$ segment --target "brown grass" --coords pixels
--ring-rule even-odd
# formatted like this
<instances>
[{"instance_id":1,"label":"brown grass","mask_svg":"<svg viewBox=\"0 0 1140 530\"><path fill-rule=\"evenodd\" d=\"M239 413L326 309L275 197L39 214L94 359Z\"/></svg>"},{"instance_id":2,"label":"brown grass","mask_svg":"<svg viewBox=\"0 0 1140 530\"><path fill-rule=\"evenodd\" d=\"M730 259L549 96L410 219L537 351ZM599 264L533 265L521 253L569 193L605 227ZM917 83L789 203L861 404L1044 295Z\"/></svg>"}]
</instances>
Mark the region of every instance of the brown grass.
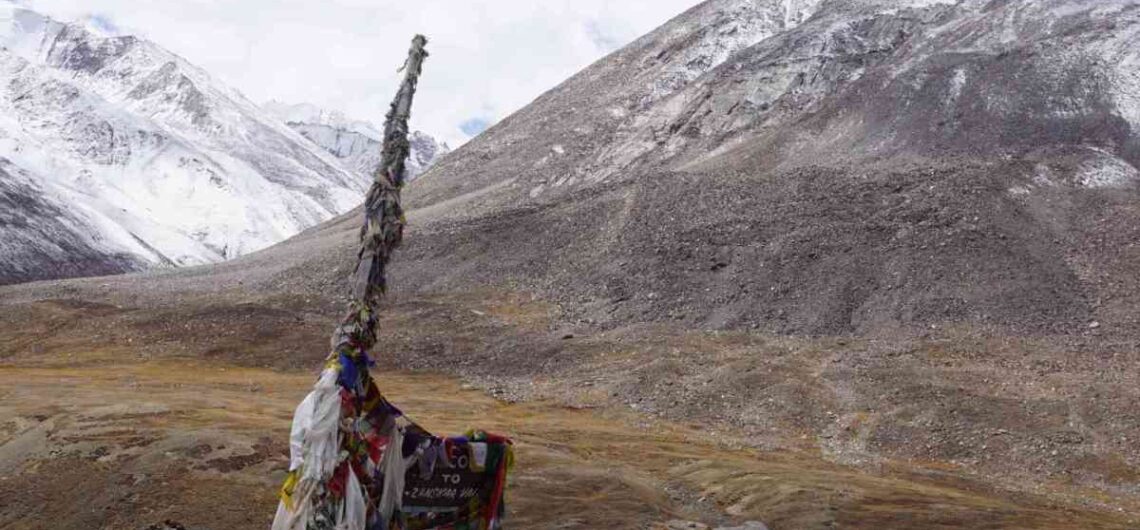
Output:
<instances>
[{"instance_id":1,"label":"brown grass","mask_svg":"<svg viewBox=\"0 0 1140 530\"><path fill-rule=\"evenodd\" d=\"M519 465L510 485L510 519L514 528L641 528L675 518L716 522L762 519L775 529L839 526L850 528L918 527L1061 528L1127 528L1127 522L1111 515L1054 508L902 475L875 476L827 463L809 454L732 449L742 441L667 422L651 421L632 413L576 410L549 403L506 404L462 387L453 379L425 374L378 373L386 395L425 426L440 433L455 433L473 426L510 434L517 442ZM88 525L131 529L172 517L187 525L214 528L245 528L266 523L273 512L273 490L286 465L285 448L290 412L312 383L312 374L247 368L202 361L168 360L114 365L0 367L0 385L5 391L0 423L21 421L26 427L1 439L7 447L46 417L55 424L47 441L18 453L0 452L0 466L13 469L0 483L0 499L6 507L0 523L11 528L75 528ZM89 483L93 500L80 501L71 484ZM82 501L115 507L95 514L75 508ZM138 446L139 437L155 440Z\"/></svg>"}]
</instances>

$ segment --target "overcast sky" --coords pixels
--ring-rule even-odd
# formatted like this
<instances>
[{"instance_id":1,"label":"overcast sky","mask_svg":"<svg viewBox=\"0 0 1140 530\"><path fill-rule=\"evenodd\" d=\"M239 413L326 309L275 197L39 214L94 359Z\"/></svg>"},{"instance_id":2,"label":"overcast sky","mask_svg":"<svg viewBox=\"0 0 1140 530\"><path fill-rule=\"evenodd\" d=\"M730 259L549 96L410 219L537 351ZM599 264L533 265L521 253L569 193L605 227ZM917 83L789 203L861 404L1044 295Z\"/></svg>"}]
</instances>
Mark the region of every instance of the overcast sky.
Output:
<instances>
[{"instance_id":1,"label":"overcast sky","mask_svg":"<svg viewBox=\"0 0 1140 530\"><path fill-rule=\"evenodd\" d=\"M399 78L396 69L402 63L412 35L418 31L428 36L430 54L413 115L413 126L457 146L489 124L510 114L585 66L672 18L700 0L310 0L19 0L34 9L63 20L83 19L112 31L142 35L179 54L236 87L258 103L273 99L289 102L309 102L379 124Z\"/></svg>"}]
</instances>

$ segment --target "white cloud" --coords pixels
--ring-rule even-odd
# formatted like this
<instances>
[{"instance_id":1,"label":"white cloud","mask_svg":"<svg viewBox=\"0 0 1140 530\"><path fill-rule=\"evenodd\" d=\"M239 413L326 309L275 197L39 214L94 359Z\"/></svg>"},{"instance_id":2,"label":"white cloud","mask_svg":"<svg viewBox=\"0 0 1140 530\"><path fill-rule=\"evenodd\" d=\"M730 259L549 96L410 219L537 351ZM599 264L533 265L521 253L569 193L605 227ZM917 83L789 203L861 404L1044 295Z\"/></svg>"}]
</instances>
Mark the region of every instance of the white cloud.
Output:
<instances>
[{"instance_id":1,"label":"white cloud","mask_svg":"<svg viewBox=\"0 0 1140 530\"><path fill-rule=\"evenodd\" d=\"M395 70L402 62L411 37L416 31L429 36L431 57L424 71L412 125L456 145L466 140L474 122L499 120L605 54L647 32L695 4L698 0L421 0L403 1L373 0L23 0L37 10L64 20L87 19L107 28L142 35L196 63L258 101L310 102L363 119L380 122L400 76Z\"/></svg>"}]
</instances>

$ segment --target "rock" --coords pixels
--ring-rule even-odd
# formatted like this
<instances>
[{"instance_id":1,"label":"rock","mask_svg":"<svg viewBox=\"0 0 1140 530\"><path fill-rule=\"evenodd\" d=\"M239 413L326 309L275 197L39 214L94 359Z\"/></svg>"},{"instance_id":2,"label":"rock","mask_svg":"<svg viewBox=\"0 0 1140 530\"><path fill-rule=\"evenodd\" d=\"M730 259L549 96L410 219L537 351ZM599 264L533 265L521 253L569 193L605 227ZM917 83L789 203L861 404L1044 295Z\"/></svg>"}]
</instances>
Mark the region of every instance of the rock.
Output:
<instances>
[{"instance_id":1,"label":"rock","mask_svg":"<svg viewBox=\"0 0 1140 530\"><path fill-rule=\"evenodd\" d=\"M748 521L739 526L727 527L718 527L713 530L768 530L768 527L764 523L756 521Z\"/></svg>"},{"instance_id":2,"label":"rock","mask_svg":"<svg viewBox=\"0 0 1140 530\"><path fill-rule=\"evenodd\" d=\"M671 520L662 527L666 530L707 530L711 527L703 523L680 520ZM763 523L756 521L748 521L738 526L727 526L717 527L712 530L768 530L768 527Z\"/></svg>"},{"instance_id":3,"label":"rock","mask_svg":"<svg viewBox=\"0 0 1140 530\"><path fill-rule=\"evenodd\" d=\"M672 520L665 524L666 530L709 530L708 526L702 523L689 521L677 520Z\"/></svg>"},{"instance_id":4,"label":"rock","mask_svg":"<svg viewBox=\"0 0 1140 530\"><path fill-rule=\"evenodd\" d=\"M187 530L184 526L177 522L171 520L167 520L160 524L154 524L146 528L146 530Z\"/></svg>"}]
</instances>

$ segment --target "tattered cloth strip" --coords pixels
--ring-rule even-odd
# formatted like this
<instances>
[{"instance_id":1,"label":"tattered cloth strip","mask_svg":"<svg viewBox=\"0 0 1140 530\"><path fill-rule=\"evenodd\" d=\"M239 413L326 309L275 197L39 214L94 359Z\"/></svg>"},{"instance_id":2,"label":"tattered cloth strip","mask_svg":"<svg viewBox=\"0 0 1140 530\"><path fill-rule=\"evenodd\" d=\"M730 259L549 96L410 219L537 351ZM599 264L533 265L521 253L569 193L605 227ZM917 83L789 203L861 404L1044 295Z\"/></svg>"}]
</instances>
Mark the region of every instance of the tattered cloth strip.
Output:
<instances>
[{"instance_id":1,"label":"tattered cloth strip","mask_svg":"<svg viewBox=\"0 0 1140 530\"><path fill-rule=\"evenodd\" d=\"M512 443L506 438L477 431L453 438L437 438L412 421L383 397L369 371L373 364L368 354L376 340L376 309L385 290L385 267L402 238L404 219L399 197L408 153L407 126L413 96L424 59L426 39L416 35L405 68L405 78L387 116L382 163L366 199L358 263L352 280L354 299L348 314L333 334L331 352L312 391L295 410L290 439L290 471L281 489L273 530L419 530L424 529L491 530L501 527L506 476L513 463Z\"/></svg>"},{"instance_id":2,"label":"tattered cloth strip","mask_svg":"<svg viewBox=\"0 0 1140 530\"><path fill-rule=\"evenodd\" d=\"M428 433L385 399L368 373L369 359L363 351L351 356L341 351L322 374L315 387L296 410L290 443L291 451L290 472L280 492L281 499L273 530L345 529L350 530L416 530L438 528L461 530L491 530L500 528L504 507L503 498L507 473L513 465L513 450L509 439L473 430L462 437L440 438Z\"/></svg>"}]
</instances>

